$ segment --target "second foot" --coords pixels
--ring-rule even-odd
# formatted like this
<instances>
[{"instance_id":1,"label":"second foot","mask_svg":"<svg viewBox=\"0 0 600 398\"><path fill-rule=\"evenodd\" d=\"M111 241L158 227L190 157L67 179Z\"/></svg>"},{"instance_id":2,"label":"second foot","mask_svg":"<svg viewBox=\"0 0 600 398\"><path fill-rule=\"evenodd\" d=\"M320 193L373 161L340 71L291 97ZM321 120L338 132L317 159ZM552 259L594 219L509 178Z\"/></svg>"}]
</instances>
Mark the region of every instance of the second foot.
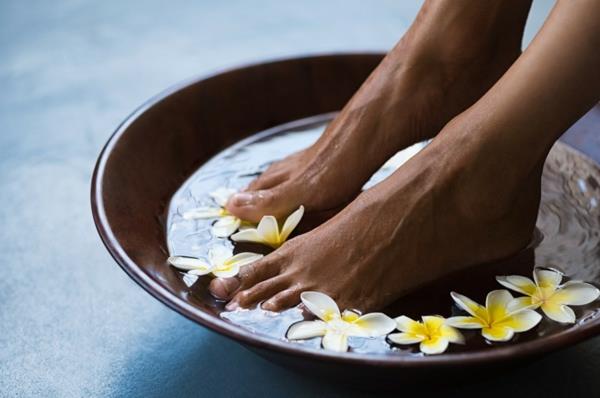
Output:
<instances>
[{"instance_id":1,"label":"second foot","mask_svg":"<svg viewBox=\"0 0 600 398\"><path fill-rule=\"evenodd\" d=\"M263 309L278 311L298 304L301 292L308 290L320 291L333 297L342 308L357 308L363 311L379 309L418 287L464 267L505 257L526 246L532 237L539 203L540 173L501 183L488 176L503 172L496 159L480 153L477 146L465 139L461 128L455 128L456 133L444 133L382 183L362 193L346 208L324 224L287 242L281 247L261 260L243 268L237 279L214 279L209 288L218 297L233 297L227 308L248 307L263 302Z\"/></svg>"}]
</instances>

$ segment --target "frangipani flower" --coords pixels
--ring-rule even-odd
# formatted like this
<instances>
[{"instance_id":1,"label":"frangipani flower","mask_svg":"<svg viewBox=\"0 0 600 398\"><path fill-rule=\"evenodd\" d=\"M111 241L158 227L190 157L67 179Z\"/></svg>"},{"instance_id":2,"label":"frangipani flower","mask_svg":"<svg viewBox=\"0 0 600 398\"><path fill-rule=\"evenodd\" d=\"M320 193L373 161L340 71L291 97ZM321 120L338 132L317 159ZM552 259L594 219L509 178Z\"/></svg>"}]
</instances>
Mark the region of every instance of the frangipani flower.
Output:
<instances>
[{"instance_id":1,"label":"frangipani flower","mask_svg":"<svg viewBox=\"0 0 600 398\"><path fill-rule=\"evenodd\" d=\"M387 337L393 342L399 344L411 344L420 343L420 351L426 354L439 354L444 352L450 343L455 343L464 344L464 337L458 330L446 323L446 319L440 316L422 316L422 322L417 321L405 316L401 316L395 319L397 325L397 329L402 332L391 334Z\"/></svg>"},{"instance_id":2,"label":"frangipani flower","mask_svg":"<svg viewBox=\"0 0 600 398\"><path fill-rule=\"evenodd\" d=\"M234 194L236 191L232 189L222 187L209 194L210 196L219 207L201 207L190 210L183 214L183 218L187 220L198 219L205 219L218 218L211 230L214 236L224 238L228 237L236 231L240 226L243 221L229 213L225 208L225 206L230 196Z\"/></svg>"},{"instance_id":3,"label":"frangipani flower","mask_svg":"<svg viewBox=\"0 0 600 398\"><path fill-rule=\"evenodd\" d=\"M458 316L447 319L447 324L455 327L467 329L482 329L482 334L487 340L494 341L508 341L513 337L515 332L523 332L531 329L539 323L541 319L541 315L532 310L517 306L518 303L507 290L494 290L487 294L485 307L464 296L454 292L450 292L452 297L459 307L460 307L472 316Z\"/></svg>"},{"instance_id":4,"label":"frangipani flower","mask_svg":"<svg viewBox=\"0 0 600 398\"><path fill-rule=\"evenodd\" d=\"M217 277L232 277L238 274L241 267L249 264L260 259L264 255L253 253L245 252L234 255L228 250L221 246L216 246L209 251L209 263L197 258L182 256L172 256L168 258L168 262L173 266L179 269L188 271L188 274L197 275L204 275L211 274Z\"/></svg>"},{"instance_id":5,"label":"frangipani flower","mask_svg":"<svg viewBox=\"0 0 600 398\"><path fill-rule=\"evenodd\" d=\"M299 340L322 336L322 346L328 350L343 352L348 350L348 336L365 337L374 337L383 336L391 332L396 326L395 322L384 313L369 313L361 316L355 312L347 310L341 313L335 301L324 293L308 291L301 294L302 303L315 315L320 319L312 321L302 321L291 326L286 337L291 340Z\"/></svg>"},{"instance_id":6,"label":"frangipani flower","mask_svg":"<svg viewBox=\"0 0 600 398\"><path fill-rule=\"evenodd\" d=\"M251 228L240 231L233 235L232 235L231 239L237 242L249 242L265 244L273 248L277 248L283 244L299 223L304 213L304 207L301 206L289 216L288 216L280 231L279 225L275 217L268 215L263 217L256 228Z\"/></svg>"},{"instance_id":7,"label":"frangipani flower","mask_svg":"<svg viewBox=\"0 0 600 398\"><path fill-rule=\"evenodd\" d=\"M600 295L600 290L590 284L579 281L570 281L561 285L562 275L560 272L546 269L535 268L533 272L534 281L526 277L514 275L512 276L499 276L496 278L499 283L508 288L526 295L517 299L520 307L536 309L540 307L546 316L555 321L565 323L574 323L576 319L575 314L569 305L585 305L597 299Z\"/></svg>"}]
</instances>

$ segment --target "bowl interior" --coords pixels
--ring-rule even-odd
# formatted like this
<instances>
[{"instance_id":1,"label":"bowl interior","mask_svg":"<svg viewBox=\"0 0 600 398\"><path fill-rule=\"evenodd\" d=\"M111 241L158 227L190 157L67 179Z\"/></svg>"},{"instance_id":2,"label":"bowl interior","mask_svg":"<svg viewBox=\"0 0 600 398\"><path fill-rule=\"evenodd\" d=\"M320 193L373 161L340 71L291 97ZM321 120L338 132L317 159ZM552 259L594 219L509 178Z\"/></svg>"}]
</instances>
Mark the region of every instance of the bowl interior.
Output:
<instances>
[{"instance_id":1,"label":"bowl interior","mask_svg":"<svg viewBox=\"0 0 600 398\"><path fill-rule=\"evenodd\" d=\"M253 334L220 319L214 301L192 292L178 273L166 265L168 255L165 236L166 212L170 199L185 180L201 165L221 150L252 134L293 121L340 110L381 59L382 54L351 54L300 58L250 66L181 84L151 100L134 113L118 128L101 155L94 174L92 190L92 203L95 220L104 243L120 265L131 277L154 296L184 315L221 333L258 348L271 349L287 354L300 354L338 361L366 361L372 364L399 365L427 361L432 364L456 361L478 363L482 361L534 354L576 342L600 330L600 319L594 319L577 327L561 330L541 339L481 353L470 352L433 358L380 358L316 352ZM570 130L566 139L572 143L583 142L598 123L600 111L596 107ZM585 276L591 282L600 284L600 272L596 269L588 269ZM568 149L563 149L564 156L575 156L585 163L591 161ZM534 251L524 251L521 262L532 263ZM597 182L589 180L586 184L597 192L599 188ZM404 306L410 314L411 301L406 299ZM555 166L560 167L562 159L558 157Z\"/></svg>"}]
</instances>

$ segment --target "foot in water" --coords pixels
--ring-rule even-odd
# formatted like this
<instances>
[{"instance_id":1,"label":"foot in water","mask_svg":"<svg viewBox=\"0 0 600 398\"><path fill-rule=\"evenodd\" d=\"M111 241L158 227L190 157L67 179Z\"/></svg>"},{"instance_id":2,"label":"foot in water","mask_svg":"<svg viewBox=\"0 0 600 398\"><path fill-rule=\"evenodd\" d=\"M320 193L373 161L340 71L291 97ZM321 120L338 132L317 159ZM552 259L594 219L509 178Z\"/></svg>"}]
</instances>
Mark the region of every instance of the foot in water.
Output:
<instances>
[{"instance_id":1,"label":"foot in water","mask_svg":"<svg viewBox=\"0 0 600 398\"><path fill-rule=\"evenodd\" d=\"M337 215L312 231L294 238L260 261L245 267L236 279L214 280L210 288L218 295L227 297L233 291L239 291L226 308L247 307L264 301L263 309L280 310L297 304L301 291L314 290L323 292L334 298L342 308L359 308L365 311L382 308L408 292L439 277L462 267L504 257L529 244L535 224L539 199L540 173L532 173L530 177L516 180L499 190L497 182L504 174L504 164L486 154L488 147L469 138L473 131L461 121L470 115L463 115L443 130L434 141L384 181L361 194ZM479 164L475 170L470 164Z\"/></svg>"},{"instance_id":2,"label":"foot in water","mask_svg":"<svg viewBox=\"0 0 600 398\"><path fill-rule=\"evenodd\" d=\"M209 288L218 297L233 297L226 308L246 307L262 302L265 309L278 310L298 304L301 291L316 290L332 296L342 308L357 308L367 311L383 307L410 291L447 274L468 266L509 256L526 245L531 240L539 205L541 172L544 161L552 145L563 132L599 100L600 84L597 73L600 68L600 57L596 49L600 31L595 17L600 11L600 2L558 2L535 40L493 87L475 104L448 123L429 145L385 180L361 194L338 214L313 230L288 241L268 256L243 268L238 278L213 280ZM334 189L335 185L323 185L322 191ZM340 150L331 149L334 159Z\"/></svg>"},{"instance_id":3,"label":"foot in water","mask_svg":"<svg viewBox=\"0 0 600 398\"><path fill-rule=\"evenodd\" d=\"M410 29L376 69L315 144L274 164L242 192L232 197L227 206L230 212L245 220L256 222L265 214L284 217L303 204L308 212L323 211L342 207L356 197L364 184L385 161L398 151L412 144L432 137L453 117L469 106L488 90L520 54L521 35L529 7L528 1L513 2L507 5L497 1L493 4L458 6L451 2L426 2Z\"/></svg>"}]
</instances>

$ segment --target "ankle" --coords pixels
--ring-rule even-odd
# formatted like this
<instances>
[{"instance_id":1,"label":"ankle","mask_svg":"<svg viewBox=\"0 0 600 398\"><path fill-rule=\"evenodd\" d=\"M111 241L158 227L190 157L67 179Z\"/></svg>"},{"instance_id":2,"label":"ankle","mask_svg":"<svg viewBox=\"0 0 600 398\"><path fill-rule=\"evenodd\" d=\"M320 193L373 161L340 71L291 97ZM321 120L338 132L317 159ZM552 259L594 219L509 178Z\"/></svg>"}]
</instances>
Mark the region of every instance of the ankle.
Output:
<instances>
[{"instance_id":1,"label":"ankle","mask_svg":"<svg viewBox=\"0 0 600 398\"><path fill-rule=\"evenodd\" d=\"M529 223L533 229L539 201L539 192L541 181L541 176L545 155L537 157L530 156L527 148L505 142L506 131L498 131L488 124L483 124L473 115L474 111L470 110L453 120L442 130L431 146L433 151L432 158L438 159L443 181L455 194L456 208L460 209L466 219L471 219L475 223L504 223L508 220L517 219L524 222L524 217L529 217Z\"/></svg>"}]
</instances>

